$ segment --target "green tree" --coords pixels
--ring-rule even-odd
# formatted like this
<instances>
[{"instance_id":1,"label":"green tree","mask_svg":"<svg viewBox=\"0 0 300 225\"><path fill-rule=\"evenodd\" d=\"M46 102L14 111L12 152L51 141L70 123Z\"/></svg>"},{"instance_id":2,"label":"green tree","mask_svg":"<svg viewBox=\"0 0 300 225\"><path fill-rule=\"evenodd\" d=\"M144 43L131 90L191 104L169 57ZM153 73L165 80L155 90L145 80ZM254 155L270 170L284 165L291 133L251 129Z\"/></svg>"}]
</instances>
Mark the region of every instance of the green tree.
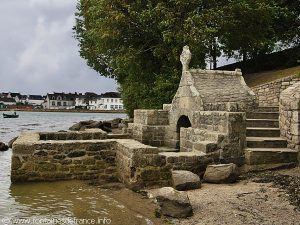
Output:
<instances>
[{"instance_id":1,"label":"green tree","mask_svg":"<svg viewBox=\"0 0 300 225\"><path fill-rule=\"evenodd\" d=\"M81 0L77 6L78 10L75 29L76 33L76 37L79 41L81 56L87 60L88 65L104 76L114 78L120 84L120 88L124 103L131 117L135 108L161 108L162 104L170 102L177 88L181 74L181 68L179 57L183 45L188 44L193 49L194 61L194 66L205 67L205 60L206 48L204 43L205 37L210 31L204 27L200 33L193 24L194 16L199 14L200 9L196 0L186 1L140 1L102 0ZM198 37L191 35L197 30Z\"/></svg>"},{"instance_id":2,"label":"green tree","mask_svg":"<svg viewBox=\"0 0 300 225\"><path fill-rule=\"evenodd\" d=\"M81 56L87 60L87 64L103 76L114 78L120 85L120 89L125 106L130 116L134 115L133 110L137 108L161 108L163 103L169 103L176 91L181 75L181 67L179 56L184 45L189 45L192 51L193 57L191 62L193 67L204 68L206 58L212 58L216 68L216 58L223 52L230 56L236 53L246 56L250 55L257 51L267 52L274 48L274 43L279 40L275 36L274 20L279 18L279 13L288 14L285 6L278 6L273 1L261 0L248 1L244 0L204 0L200 1L194 0L170 0L166 1L158 0L79 0L77 7L75 31L75 36L79 42Z\"/></svg>"},{"instance_id":3,"label":"green tree","mask_svg":"<svg viewBox=\"0 0 300 225\"><path fill-rule=\"evenodd\" d=\"M250 1L244 0L235 0L228 3L223 10L227 12L224 16L223 22L220 26L220 40L222 47L222 49L229 57L235 55L245 60L249 58L253 58L258 55L272 52L276 47L283 46L299 43L299 9L291 7L285 0L254 0ZM298 11L298 17L296 15Z\"/></svg>"}]
</instances>

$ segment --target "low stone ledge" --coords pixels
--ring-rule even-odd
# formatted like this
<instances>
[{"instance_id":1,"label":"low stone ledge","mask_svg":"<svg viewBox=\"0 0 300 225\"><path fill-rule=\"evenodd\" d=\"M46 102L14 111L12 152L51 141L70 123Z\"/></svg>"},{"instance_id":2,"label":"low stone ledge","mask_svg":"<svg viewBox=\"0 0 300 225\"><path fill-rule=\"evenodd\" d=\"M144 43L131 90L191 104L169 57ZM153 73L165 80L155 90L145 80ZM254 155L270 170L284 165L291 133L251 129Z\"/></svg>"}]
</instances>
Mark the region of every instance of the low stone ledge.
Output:
<instances>
[{"instance_id":1,"label":"low stone ledge","mask_svg":"<svg viewBox=\"0 0 300 225\"><path fill-rule=\"evenodd\" d=\"M24 134L14 143L13 148L11 180L14 182L29 181L48 181L70 179L103 179L109 182L113 181L120 180L129 187L162 186L171 184L171 168L166 165L165 157L159 155L159 150L155 147L148 146L131 139L111 139L99 140L95 139L87 140L39 140L40 135L37 133L33 134Z\"/></svg>"},{"instance_id":2,"label":"low stone ledge","mask_svg":"<svg viewBox=\"0 0 300 225\"><path fill-rule=\"evenodd\" d=\"M83 131L79 131L59 132L42 132L38 135L40 135L40 140L80 140L99 139L107 139L108 135L107 132L104 131L100 129L87 129Z\"/></svg>"}]
</instances>

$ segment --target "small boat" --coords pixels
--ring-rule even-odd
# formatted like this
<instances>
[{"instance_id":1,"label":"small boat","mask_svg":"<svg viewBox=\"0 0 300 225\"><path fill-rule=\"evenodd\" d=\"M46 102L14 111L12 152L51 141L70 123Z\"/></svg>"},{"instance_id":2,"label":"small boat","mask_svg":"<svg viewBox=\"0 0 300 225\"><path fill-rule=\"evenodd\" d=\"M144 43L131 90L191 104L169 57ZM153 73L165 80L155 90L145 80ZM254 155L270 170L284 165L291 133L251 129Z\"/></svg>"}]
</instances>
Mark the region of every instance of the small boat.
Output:
<instances>
[{"instance_id":1,"label":"small boat","mask_svg":"<svg viewBox=\"0 0 300 225\"><path fill-rule=\"evenodd\" d=\"M19 117L18 113L17 115L15 111L13 114L7 114L3 113L3 118L18 118Z\"/></svg>"}]
</instances>

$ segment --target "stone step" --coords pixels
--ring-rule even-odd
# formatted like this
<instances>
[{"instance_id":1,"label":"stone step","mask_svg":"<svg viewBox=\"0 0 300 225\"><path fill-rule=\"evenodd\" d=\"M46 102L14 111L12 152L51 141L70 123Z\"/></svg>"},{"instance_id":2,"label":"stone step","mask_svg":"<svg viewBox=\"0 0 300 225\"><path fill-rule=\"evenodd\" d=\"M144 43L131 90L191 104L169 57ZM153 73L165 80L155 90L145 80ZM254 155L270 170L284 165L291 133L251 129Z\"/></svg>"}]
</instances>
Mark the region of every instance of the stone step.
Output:
<instances>
[{"instance_id":1,"label":"stone step","mask_svg":"<svg viewBox=\"0 0 300 225\"><path fill-rule=\"evenodd\" d=\"M246 136L249 137L279 137L280 135L280 129L278 128L272 128L254 127L247 127L246 132Z\"/></svg>"},{"instance_id":2,"label":"stone step","mask_svg":"<svg viewBox=\"0 0 300 225\"><path fill-rule=\"evenodd\" d=\"M259 107L255 110L258 112L279 112L279 107L277 106L278 107L274 106L264 106L264 107L262 106L260 107Z\"/></svg>"},{"instance_id":3,"label":"stone step","mask_svg":"<svg viewBox=\"0 0 300 225\"><path fill-rule=\"evenodd\" d=\"M246 116L248 120L249 119L278 119L279 117L279 113L277 112L247 112Z\"/></svg>"},{"instance_id":4,"label":"stone step","mask_svg":"<svg viewBox=\"0 0 300 225\"><path fill-rule=\"evenodd\" d=\"M163 147L158 147L159 152L179 152L179 149L175 148L168 147L166 146L161 146Z\"/></svg>"},{"instance_id":5,"label":"stone step","mask_svg":"<svg viewBox=\"0 0 300 225\"><path fill-rule=\"evenodd\" d=\"M245 149L245 158L246 164L250 165L271 164L286 163L290 163L297 162L297 159L298 151L286 148L249 148Z\"/></svg>"},{"instance_id":6,"label":"stone step","mask_svg":"<svg viewBox=\"0 0 300 225\"><path fill-rule=\"evenodd\" d=\"M174 165L173 169L180 169L180 170L184 169L187 164L192 164L202 166L198 163L206 158L208 156L204 153L199 151L192 151L190 152L163 152L159 153L159 155L164 156L166 160L167 164L172 164Z\"/></svg>"},{"instance_id":7,"label":"stone step","mask_svg":"<svg viewBox=\"0 0 300 225\"><path fill-rule=\"evenodd\" d=\"M206 153L210 153L215 151L219 149L217 143L209 141L203 141L199 142L193 145L193 149L194 151L198 151Z\"/></svg>"},{"instance_id":8,"label":"stone step","mask_svg":"<svg viewBox=\"0 0 300 225\"><path fill-rule=\"evenodd\" d=\"M247 147L250 148L286 148L287 146L287 142L285 139L278 137L247 137Z\"/></svg>"},{"instance_id":9,"label":"stone step","mask_svg":"<svg viewBox=\"0 0 300 225\"><path fill-rule=\"evenodd\" d=\"M246 122L247 123L247 127L269 127L278 128L279 126L279 120L277 119L247 119Z\"/></svg>"}]
</instances>

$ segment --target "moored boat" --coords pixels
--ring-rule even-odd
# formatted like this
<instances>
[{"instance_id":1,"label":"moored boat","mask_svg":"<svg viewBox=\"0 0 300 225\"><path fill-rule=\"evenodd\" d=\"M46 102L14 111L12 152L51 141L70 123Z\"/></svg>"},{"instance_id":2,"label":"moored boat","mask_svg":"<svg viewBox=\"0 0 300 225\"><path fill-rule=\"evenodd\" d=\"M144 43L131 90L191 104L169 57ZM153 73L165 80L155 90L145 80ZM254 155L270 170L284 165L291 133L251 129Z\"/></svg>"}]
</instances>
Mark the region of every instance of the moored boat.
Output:
<instances>
[{"instance_id":1,"label":"moored boat","mask_svg":"<svg viewBox=\"0 0 300 225\"><path fill-rule=\"evenodd\" d=\"M3 113L3 118L18 118L19 117L18 113L17 115L15 111L13 114L7 114Z\"/></svg>"}]
</instances>

